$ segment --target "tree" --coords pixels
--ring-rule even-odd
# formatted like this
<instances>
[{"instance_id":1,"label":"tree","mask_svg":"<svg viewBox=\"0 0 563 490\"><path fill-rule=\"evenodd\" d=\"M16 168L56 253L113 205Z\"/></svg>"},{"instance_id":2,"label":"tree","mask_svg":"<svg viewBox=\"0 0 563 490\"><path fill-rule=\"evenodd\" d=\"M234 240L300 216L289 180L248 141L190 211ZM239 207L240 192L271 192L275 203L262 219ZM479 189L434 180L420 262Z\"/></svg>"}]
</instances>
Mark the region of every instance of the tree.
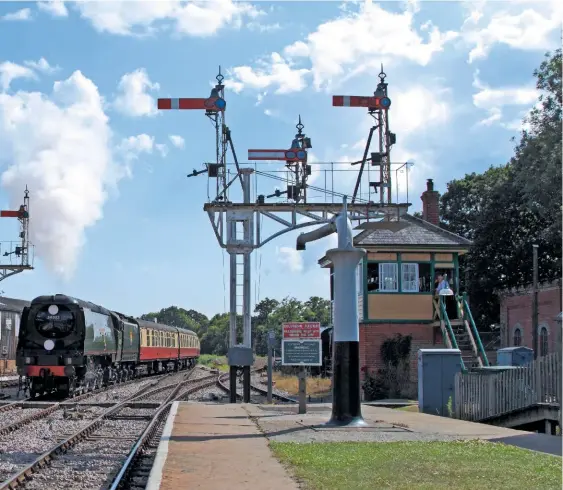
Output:
<instances>
[{"instance_id":1,"label":"tree","mask_svg":"<svg viewBox=\"0 0 563 490\"><path fill-rule=\"evenodd\" d=\"M191 330L199 334L203 333L207 328L209 321L206 316L194 310L188 310L174 306L169 306L171 307L161 309L159 312L153 312L142 315L141 319L148 321L152 321L156 318L158 322L167 325ZM198 318L199 322L194 319L194 318Z\"/></svg>"},{"instance_id":2,"label":"tree","mask_svg":"<svg viewBox=\"0 0 563 490\"><path fill-rule=\"evenodd\" d=\"M441 198L441 226L474 241L471 251L460 265L464 266L466 274L464 285L470 296L473 315L481 329L499 321L499 310L496 290L530 283L532 279L532 244L539 244L539 280L551 280L561 277L561 224L562 220L561 133L562 114L561 81L561 49L552 56L548 54L536 72L537 87L541 92L539 103L530 113L513 157L506 165L491 168L482 174L470 174L461 179L450 182L446 192Z\"/></svg>"},{"instance_id":3,"label":"tree","mask_svg":"<svg viewBox=\"0 0 563 490\"><path fill-rule=\"evenodd\" d=\"M274 331L279 342L281 338L281 326L283 322L300 321L317 321L324 325L328 324L330 317L330 301L314 296L304 303L294 298L287 297L280 301L270 298L266 298L258 303L255 308L256 315L252 318L252 341L257 355L263 355L267 353L267 337L269 331ZM209 319L199 312L171 306L160 310L159 312L142 315L142 319L151 321L157 318L159 323L184 328L188 328L196 332L200 338L201 354L225 355L228 350L230 317L229 313L218 314ZM242 317L237 314L237 334L240 339L243 332Z\"/></svg>"}]
</instances>

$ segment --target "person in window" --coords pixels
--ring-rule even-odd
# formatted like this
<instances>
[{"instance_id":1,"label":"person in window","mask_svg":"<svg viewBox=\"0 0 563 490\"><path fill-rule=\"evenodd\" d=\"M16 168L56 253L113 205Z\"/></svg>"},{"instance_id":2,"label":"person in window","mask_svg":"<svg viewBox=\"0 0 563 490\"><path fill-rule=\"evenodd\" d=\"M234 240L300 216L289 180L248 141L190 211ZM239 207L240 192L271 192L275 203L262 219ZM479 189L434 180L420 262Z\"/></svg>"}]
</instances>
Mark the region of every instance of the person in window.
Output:
<instances>
[{"instance_id":1,"label":"person in window","mask_svg":"<svg viewBox=\"0 0 563 490\"><path fill-rule=\"evenodd\" d=\"M446 286L446 281L444 281L444 278L442 274L438 274L436 277L435 283L434 284L435 294L438 295L440 290L444 289Z\"/></svg>"}]
</instances>

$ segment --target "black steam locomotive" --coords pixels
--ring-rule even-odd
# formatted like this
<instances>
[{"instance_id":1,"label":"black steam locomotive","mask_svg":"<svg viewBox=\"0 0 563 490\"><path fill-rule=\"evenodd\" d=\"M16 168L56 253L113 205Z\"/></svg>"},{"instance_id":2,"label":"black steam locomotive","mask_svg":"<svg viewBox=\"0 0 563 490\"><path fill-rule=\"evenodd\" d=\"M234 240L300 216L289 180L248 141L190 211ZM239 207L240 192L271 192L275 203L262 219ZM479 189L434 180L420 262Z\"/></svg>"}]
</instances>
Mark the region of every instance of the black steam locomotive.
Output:
<instances>
[{"instance_id":1,"label":"black steam locomotive","mask_svg":"<svg viewBox=\"0 0 563 490\"><path fill-rule=\"evenodd\" d=\"M131 379L141 373L149 374L187 368L196 363L200 352L199 338L192 331L133 318L97 305L61 294L37 297L23 310L16 354L16 363L20 377L25 376L25 386L32 396L53 391L62 392L67 395L98 388L111 382L119 382Z\"/></svg>"}]
</instances>

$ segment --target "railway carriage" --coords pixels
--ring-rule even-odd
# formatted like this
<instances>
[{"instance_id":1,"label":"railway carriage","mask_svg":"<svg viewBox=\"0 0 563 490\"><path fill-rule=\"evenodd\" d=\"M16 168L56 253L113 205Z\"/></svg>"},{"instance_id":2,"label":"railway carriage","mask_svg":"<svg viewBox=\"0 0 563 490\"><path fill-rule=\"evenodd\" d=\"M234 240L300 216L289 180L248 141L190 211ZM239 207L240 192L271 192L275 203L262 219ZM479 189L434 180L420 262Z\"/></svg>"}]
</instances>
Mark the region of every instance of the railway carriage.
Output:
<instances>
[{"instance_id":1,"label":"railway carriage","mask_svg":"<svg viewBox=\"0 0 563 490\"><path fill-rule=\"evenodd\" d=\"M119 382L130 379L141 373L154 373L182 369L195 364L199 356L199 340L193 331L137 319L92 303L61 294L37 297L23 311L16 356L19 376L25 376L26 384L32 396L53 390L73 394L80 390L94 389L112 382Z\"/></svg>"}]
</instances>

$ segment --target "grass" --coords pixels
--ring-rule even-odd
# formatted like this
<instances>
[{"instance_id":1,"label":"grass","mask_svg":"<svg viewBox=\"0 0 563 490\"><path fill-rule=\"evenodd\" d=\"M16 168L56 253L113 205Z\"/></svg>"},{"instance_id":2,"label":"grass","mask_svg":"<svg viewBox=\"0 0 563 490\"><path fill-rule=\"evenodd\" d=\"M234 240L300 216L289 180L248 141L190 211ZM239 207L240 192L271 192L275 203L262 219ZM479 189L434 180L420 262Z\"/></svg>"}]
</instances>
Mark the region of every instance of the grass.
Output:
<instances>
[{"instance_id":1,"label":"grass","mask_svg":"<svg viewBox=\"0 0 563 490\"><path fill-rule=\"evenodd\" d=\"M415 405L411 405L397 408L397 410L411 412L419 412L418 404L413 404Z\"/></svg>"},{"instance_id":2,"label":"grass","mask_svg":"<svg viewBox=\"0 0 563 490\"><path fill-rule=\"evenodd\" d=\"M306 380L306 390L308 395L325 395L331 393L331 382L330 378L312 377L308 377ZM278 373L273 373L273 381L275 381L275 387L292 395L298 395L299 391L299 381L297 376L282 375Z\"/></svg>"},{"instance_id":3,"label":"grass","mask_svg":"<svg viewBox=\"0 0 563 490\"><path fill-rule=\"evenodd\" d=\"M223 371L228 372L229 368L226 357L207 354L202 354L204 355L200 355L198 364L199 364Z\"/></svg>"},{"instance_id":4,"label":"grass","mask_svg":"<svg viewBox=\"0 0 563 490\"><path fill-rule=\"evenodd\" d=\"M304 444L271 442L272 451L284 464L289 466L306 490L355 490L370 489L431 490L480 490L501 489L505 490L536 489L540 490L562 489L561 458L534 452L506 445L481 441L439 442L408 442L364 443L308 443Z\"/></svg>"}]
</instances>

